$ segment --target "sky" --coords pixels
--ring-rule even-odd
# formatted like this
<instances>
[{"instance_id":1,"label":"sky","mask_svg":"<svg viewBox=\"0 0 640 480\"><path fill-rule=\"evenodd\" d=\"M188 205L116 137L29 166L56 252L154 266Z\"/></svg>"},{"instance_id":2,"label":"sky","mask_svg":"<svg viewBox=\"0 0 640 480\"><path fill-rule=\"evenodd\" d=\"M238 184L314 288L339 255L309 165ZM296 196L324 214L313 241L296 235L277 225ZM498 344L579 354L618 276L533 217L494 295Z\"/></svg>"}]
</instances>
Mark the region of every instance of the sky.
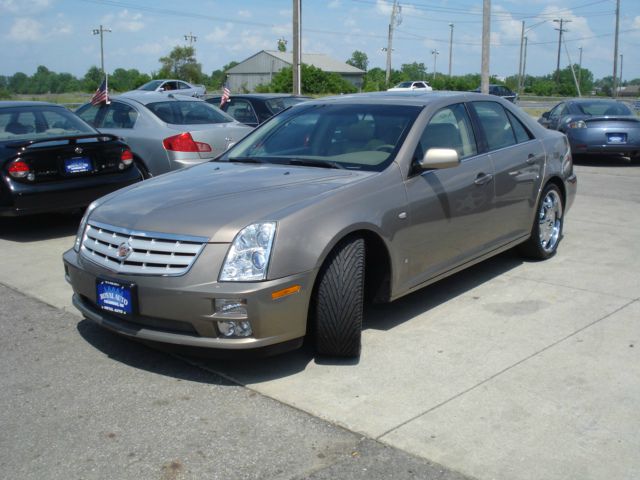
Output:
<instances>
[{"instance_id":1,"label":"sky","mask_svg":"<svg viewBox=\"0 0 640 480\"><path fill-rule=\"evenodd\" d=\"M207 75L232 61L241 61L262 50L275 50L279 39L284 38L292 50L292 0L195 0L179 2L164 0L0 0L0 34L2 45L1 75L11 75L19 71L32 75L40 64L58 73L67 72L81 78L90 67L100 65L100 36L91 33L101 25L112 31L104 33L104 60L107 73L119 68L135 68L144 73L152 73L160 69L159 58L169 53L176 45L189 45L185 37L193 36L197 59ZM526 72L534 76L555 72L558 50L558 20L563 19L564 39L561 55L561 68L579 61L582 47L582 67L590 69L596 79L613 75L616 0L492 0L490 73L499 77L518 74L523 20L527 37ZM481 72L482 0L400 0L401 12L393 35L392 66L398 70L403 63L422 62L430 75L448 73L450 38L453 31L451 71L453 75ZM393 0L302 0L302 50L306 53L323 53L345 62L356 49L367 54L370 68L385 68L387 39ZM619 52L622 56L623 81L640 77L640 0L620 0Z\"/></svg>"}]
</instances>

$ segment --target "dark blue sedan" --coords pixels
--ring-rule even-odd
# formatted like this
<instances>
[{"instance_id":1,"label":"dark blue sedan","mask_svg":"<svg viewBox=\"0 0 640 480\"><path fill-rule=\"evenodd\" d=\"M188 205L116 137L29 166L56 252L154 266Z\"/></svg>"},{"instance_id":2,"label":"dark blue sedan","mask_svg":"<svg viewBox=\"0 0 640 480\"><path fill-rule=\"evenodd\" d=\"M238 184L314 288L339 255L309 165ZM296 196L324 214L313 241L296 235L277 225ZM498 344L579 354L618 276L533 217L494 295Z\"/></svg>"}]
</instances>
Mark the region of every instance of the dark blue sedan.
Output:
<instances>
[{"instance_id":1,"label":"dark blue sedan","mask_svg":"<svg viewBox=\"0 0 640 480\"><path fill-rule=\"evenodd\" d=\"M560 103L551 110L542 114L539 123L548 128L560 131L567 135L573 155L586 154L621 154L637 160L640 156L640 118L623 102L607 99L572 99Z\"/></svg>"}]
</instances>

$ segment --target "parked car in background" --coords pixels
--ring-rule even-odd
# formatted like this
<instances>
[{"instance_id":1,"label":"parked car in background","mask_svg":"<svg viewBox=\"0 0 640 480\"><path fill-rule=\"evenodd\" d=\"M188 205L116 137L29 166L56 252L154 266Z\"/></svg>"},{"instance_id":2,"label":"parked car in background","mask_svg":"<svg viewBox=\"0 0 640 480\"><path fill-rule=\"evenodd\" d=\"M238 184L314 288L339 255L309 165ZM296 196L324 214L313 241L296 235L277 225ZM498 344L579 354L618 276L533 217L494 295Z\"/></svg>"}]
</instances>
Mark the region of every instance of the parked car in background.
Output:
<instances>
[{"instance_id":1,"label":"parked car in background","mask_svg":"<svg viewBox=\"0 0 640 480\"><path fill-rule=\"evenodd\" d=\"M337 96L300 103L272 118L215 160L137 185L93 204L82 221L74 247L64 254L66 278L73 288L73 303L85 317L108 329L136 339L232 351L263 348L284 349L298 346L309 332L319 354L352 357L359 355L364 303L391 301L517 245L526 256L544 260L555 254L562 236L563 220L575 197L576 179L566 136L543 128L520 109L494 96L446 92L405 95L382 93Z\"/></svg>"},{"instance_id":2,"label":"parked car in background","mask_svg":"<svg viewBox=\"0 0 640 480\"><path fill-rule=\"evenodd\" d=\"M152 80L137 88L136 90L142 91L171 92L189 96L199 97L206 94L206 88L202 85L196 85L185 81L172 79L160 79L156 80Z\"/></svg>"},{"instance_id":3,"label":"parked car in background","mask_svg":"<svg viewBox=\"0 0 640 480\"><path fill-rule=\"evenodd\" d=\"M406 81L398 84L393 87L388 89L387 91L412 91L416 90L423 91L433 91L432 87L425 81Z\"/></svg>"},{"instance_id":4,"label":"parked car in background","mask_svg":"<svg viewBox=\"0 0 640 480\"><path fill-rule=\"evenodd\" d=\"M116 135L124 140L132 149L135 161L146 178L214 158L249 132L251 128L238 122L225 113L202 100L178 95L149 92L130 92L111 98L111 103L97 106L88 103L78 108L77 112L79 116L102 132Z\"/></svg>"},{"instance_id":5,"label":"parked car in background","mask_svg":"<svg viewBox=\"0 0 640 480\"><path fill-rule=\"evenodd\" d=\"M97 198L123 187L142 180L141 174L133 165L133 156L131 150L114 136L102 134L62 106L41 102L24 102L2 101L0 105L0 216L14 216L47 212L72 210L84 207Z\"/></svg>"},{"instance_id":6,"label":"parked car in background","mask_svg":"<svg viewBox=\"0 0 640 480\"><path fill-rule=\"evenodd\" d=\"M493 95L498 96L515 104L518 98L518 94L514 92L504 85L490 84L489 87L489 94ZM481 87L479 87L472 91L480 94L481 90Z\"/></svg>"},{"instance_id":7,"label":"parked car in background","mask_svg":"<svg viewBox=\"0 0 640 480\"><path fill-rule=\"evenodd\" d=\"M538 121L547 128L565 133L569 140L573 154L603 154L610 153L627 155L635 159L640 158L640 120L624 102L608 99L592 99L578 98L561 102L548 112L544 112Z\"/></svg>"},{"instance_id":8,"label":"parked car in background","mask_svg":"<svg viewBox=\"0 0 640 480\"><path fill-rule=\"evenodd\" d=\"M224 105L220 106L222 96L216 95L207 98L206 101L220 108L241 123L254 127L262 123L274 115L291 106L310 99L310 97L301 96L297 96L289 94L232 94L228 101Z\"/></svg>"}]
</instances>

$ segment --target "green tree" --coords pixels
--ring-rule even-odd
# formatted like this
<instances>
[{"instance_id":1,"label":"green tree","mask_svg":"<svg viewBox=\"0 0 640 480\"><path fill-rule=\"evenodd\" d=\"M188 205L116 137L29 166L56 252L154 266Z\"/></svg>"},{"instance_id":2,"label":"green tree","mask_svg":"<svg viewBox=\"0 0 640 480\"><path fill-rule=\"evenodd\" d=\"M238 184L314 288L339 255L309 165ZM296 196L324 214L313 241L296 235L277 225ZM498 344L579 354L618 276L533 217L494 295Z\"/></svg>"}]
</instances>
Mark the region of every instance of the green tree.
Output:
<instances>
[{"instance_id":1,"label":"green tree","mask_svg":"<svg viewBox=\"0 0 640 480\"><path fill-rule=\"evenodd\" d=\"M413 62L409 64L401 64L401 71L404 76L404 80L423 80L427 79L427 72L424 63Z\"/></svg>"},{"instance_id":2,"label":"green tree","mask_svg":"<svg viewBox=\"0 0 640 480\"><path fill-rule=\"evenodd\" d=\"M346 62L346 63L367 72L368 64L369 64L368 57L364 52L356 50L352 54L350 58Z\"/></svg>"},{"instance_id":3,"label":"green tree","mask_svg":"<svg viewBox=\"0 0 640 480\"><path fill-rule=\"evenodd\" d=\"M83 78L82 84L83 86L83 90L91 92L95 91L100 85L103 80L103 76L101 70L96 66L91 66Z\"/></svg>"},{"instance_id":4,"label":"green tree","mask_svg":"<svg viewBox=\"0 0 640 480\"><path fill-rule=\"evenodd\" d=\"M342 78L339 74L325 72L318 68L310 65L301 64L301 82L302 92L306 94L354 93L356 90L355 86ZM268 85L260 86L259 90L265 92L265 91L272 92L289 93L293 92L292 67L286 67L279 71L273 78L272 82Z\"/></svg>"},{"instance_id":5,"label":"green tree","mask_svg":"<svg viewBox=\"0 0 640 480\"><path fill-rule=\"evenodd\" d=\"M203 77L201 64L197 63L195 56L195 48L191 46L175 46L168 56L162 57L159 60L162 66L159 72L159 76L180 79L197 83L201 82Z\"/></svg>"},{"instance_id":6,"label":"green tree","mask_svg":"<svg viewBox=\"0 0 640 480\"><path fill-rule=\"evenodd\" d=\"M286 48L287 42L287 40L283 38L280 38L277 42L277 50L280 52L286 52L287 46Z\"/></svg>"},{"instance_id":7,"label":"green tree","mask_svg":"<svg viewBox=\"0 0 640 480\"><path fill-rule=\"evenodd\" d=\"M232 60L231 62L223 66L222 69L214 70L211 75L209 81L209 85L214 89L218 89L222 86L226 79L227 71L240 63Z\"/></svg>"},{"instance_id":8,"label":"green tree","mask_svg":"<svg viewBox=\"0 0 640 480\"><path fill-rule=\"evenodd\" d=\"M8 79L8 89L13 93L21 94L28 93L29 85L29 77L25 73L21 72L17 72Z\"/></svg>"},{"instance_id":9,"label":"green tree","mask_svg":"<svg viewBox=\"0 0 640 480\"><path fill-rule=\"evenodd\" d=\"M140 73L137 69L130 69L126 70L118 67L109 77L109 89L121 92L132 90L149 81L150 79L149 75Z\"/></svg>"}]
</instances>

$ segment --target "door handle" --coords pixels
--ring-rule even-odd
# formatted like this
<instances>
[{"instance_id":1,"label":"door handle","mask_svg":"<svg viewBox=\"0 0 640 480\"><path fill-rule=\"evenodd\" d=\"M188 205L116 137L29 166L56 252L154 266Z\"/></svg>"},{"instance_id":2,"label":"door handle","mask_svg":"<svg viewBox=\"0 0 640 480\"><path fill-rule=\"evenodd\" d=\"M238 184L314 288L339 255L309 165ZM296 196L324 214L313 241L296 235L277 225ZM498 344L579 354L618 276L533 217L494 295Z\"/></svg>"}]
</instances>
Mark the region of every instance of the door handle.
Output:
<instances>
[{"instance_id":1,"label":"door handle","mask_svg":"<svg viewBox=\"0 0 640 480\"><path fill-rule=\"evenodd\" d=\"M527 159L526 162L526 163L530 165L535 163L536 161L536 156L533 154L529 154Z\"/></svg>"},{"instance_id":2,"label":"door handle","mask_svg":"<svg viewBox=\"0 0 640 480\"><path fill-rule=\"evenodd\" d=\"M483 185L491 181L493 177L493 175L492 174L488 174L480 173L473 182L477 185Z\"/></svg>"}]
</instances>

